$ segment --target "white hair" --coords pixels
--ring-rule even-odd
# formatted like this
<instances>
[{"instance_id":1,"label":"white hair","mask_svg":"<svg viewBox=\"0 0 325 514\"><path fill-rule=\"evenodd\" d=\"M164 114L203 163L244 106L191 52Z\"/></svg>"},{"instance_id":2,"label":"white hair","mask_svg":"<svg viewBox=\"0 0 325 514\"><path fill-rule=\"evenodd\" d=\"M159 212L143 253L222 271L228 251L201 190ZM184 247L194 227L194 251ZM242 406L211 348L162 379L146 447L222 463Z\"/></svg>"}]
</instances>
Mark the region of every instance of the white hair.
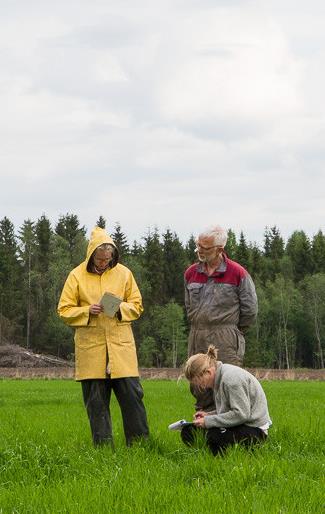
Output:
<instances>
[{"instance_id":1,"label":"white hair","mask_svg":"<svg viewBox=\"0 0 325 514\"><path fill-rule=\"evenodd\" d=\"M214 244L217 246L223 247L226 245L227 241L227 231L219 225L215 225L203 231L199 234L199 237L209 238L212 237L214 238Z\"/></svg>"}]
</instances>

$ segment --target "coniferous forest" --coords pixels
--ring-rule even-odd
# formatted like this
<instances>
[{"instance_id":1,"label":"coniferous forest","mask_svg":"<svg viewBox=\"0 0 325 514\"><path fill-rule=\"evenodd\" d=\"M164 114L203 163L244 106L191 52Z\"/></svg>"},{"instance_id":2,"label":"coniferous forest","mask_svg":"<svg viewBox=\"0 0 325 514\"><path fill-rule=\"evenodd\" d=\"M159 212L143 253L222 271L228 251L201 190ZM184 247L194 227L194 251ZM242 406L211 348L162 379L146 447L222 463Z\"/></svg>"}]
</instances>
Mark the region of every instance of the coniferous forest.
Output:
<instances>
[{"instance_id":1,"label":"coniferous forest","mask_svg":"<svg viewBox=\"0 0 325 514\"><path fill-rule=\"evenodd\" d=\"M232 230L228 230L227 254L246 268L252 276L256 286L259 303L259 313L257 323L246 335L245 367L292 368L301 367L324 368L325 334L325 235L320 231L310 238L301 230L294 231L286 242L276 226L265 229L262 248L248 241L242 231L238 239ZM36 221L27 220L17 229L7 216L0 220L0 344L15 343L36 351L73 359L73 331L58 318L56 308L64 282L70 270L85 259L87 245L86 228L81 226L77 215L67 213L61 216L54 226L44 214ZM183 292L183 273L187 266L196 261L195 239L192 235L186 243L182 243L176 233L168 229L163 234L156 229L149 230L141 239L130 244L119 223L115 223L113 229L106 227L120 251L120 261L132 270L142 294L145 311L141 318L133 323L140 364L144 367L176 367L186 359L188 326L184 311ZM104 229L107 221L100 215L96 224Z\"/></svg>"}]
</instances>

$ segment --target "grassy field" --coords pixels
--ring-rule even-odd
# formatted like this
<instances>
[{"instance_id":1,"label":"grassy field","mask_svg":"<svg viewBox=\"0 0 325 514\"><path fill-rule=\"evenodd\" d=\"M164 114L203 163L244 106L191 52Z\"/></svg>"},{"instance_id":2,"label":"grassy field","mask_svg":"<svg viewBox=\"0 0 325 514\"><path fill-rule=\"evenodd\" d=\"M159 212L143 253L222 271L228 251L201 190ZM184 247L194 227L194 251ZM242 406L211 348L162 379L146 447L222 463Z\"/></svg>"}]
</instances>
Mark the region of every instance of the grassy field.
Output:
<instances>
[{"instance_id":1,"label":"grassy field","mask_svg":"<svg viewBox=\"0 0 325 514\"><path fill-rule=\"evenodd\" d=\"M224 457L214 457L205 450L190 449L181 444L179 434L167 430L168 424L181 418L190 418L192 414L192 401L186 381L144 381L145 399L151 431L151 439L128 450L125 446L119 410L114 398L112 409L116 451L108 447L96 449L92 447L87 419L82 403L80 385L72 381L58 380L11 381L3 379L0 383L0 513L187 513L316 513L325 511L324 480L325 419L324 412L325 382L263 382L273 423L267 444L253 451L247 451L239 447L231 448Z\"/></svg>"}]
</instances>

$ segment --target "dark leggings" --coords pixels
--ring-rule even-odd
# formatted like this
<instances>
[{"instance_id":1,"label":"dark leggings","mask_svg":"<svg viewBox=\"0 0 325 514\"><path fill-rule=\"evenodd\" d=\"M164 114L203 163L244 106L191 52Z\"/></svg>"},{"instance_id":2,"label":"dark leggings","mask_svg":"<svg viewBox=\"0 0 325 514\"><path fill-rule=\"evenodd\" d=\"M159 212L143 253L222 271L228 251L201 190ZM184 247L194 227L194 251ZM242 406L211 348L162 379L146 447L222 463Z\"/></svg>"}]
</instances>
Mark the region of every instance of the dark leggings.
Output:
<instances>
[{"instance_id":1,"label":"dark leggings","mask_svg":"<svg viewBox=\"0 0 325 514\"><path fill-rule=\"evenodd\" d=\"M200 433L204 433L208 447L214 455L221 453L229 446L239 443L243 444L245 446L250 446L259 442L264 441L267 437L265 433L260 428L252 427L243 424L234 427L220 428L215 427L208 429L202 429L193 425L189 425L184 427L181 432L182 441L189 446L195 445L197 438Z\"/></svg>"},{"instance_id":2,"label":"dark leggings","mask_svg":"<svg viewBox=\"0 0 325 514\"><path fill-rule=\"evenodd\" d=\"M93 441L95 445L101 444L107 442L112 442L112 425L109 404L110 404L111 392L113 389L121 410L123 421L123 427L127 445L131 445L133 440L142 436L147 437L149 433L145 408L143 402L143 391L138 377L126 377L128 378L110 379L91 379L81 381L84 403L86 407L91 429Z\"/></svg>"}]
</instances>

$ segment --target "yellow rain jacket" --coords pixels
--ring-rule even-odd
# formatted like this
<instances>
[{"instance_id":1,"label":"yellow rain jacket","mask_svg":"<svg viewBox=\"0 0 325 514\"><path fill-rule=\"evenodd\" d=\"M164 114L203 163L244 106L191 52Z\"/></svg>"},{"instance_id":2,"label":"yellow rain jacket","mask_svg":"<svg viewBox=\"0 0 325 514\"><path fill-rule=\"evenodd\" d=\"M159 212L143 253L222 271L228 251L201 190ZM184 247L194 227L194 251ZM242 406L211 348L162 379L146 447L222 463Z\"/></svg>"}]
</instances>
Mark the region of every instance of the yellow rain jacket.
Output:
<instances>
[{"instance_id":1,"label":"yellow rain jacket","mask_svg":"<svg viewBox=\"0 0 325 514\"><path fill-rule=\"evenodd\" d=\"M75 354L76 380L107 378L107 366L109 366L111 378L134 377L139 376L135 343L131 327L131 321L137 319L143 311L141 295L131 271L119 263L108 269L102 274L98 275L87 270L87 266L91 256L97 247L104 243L109 243L115 246L114 242L104 229L97 227L92 231L88 247L86 260L71 271L65 283L58 306L58 313L67 325L76 328L75 335ZM89 310L90 305L99 303L105 292L110 292L123 299L120 305L121 321L116 317L112 318L102 313L98 315L90 315Z\"/></svg>"}]
</instances>

